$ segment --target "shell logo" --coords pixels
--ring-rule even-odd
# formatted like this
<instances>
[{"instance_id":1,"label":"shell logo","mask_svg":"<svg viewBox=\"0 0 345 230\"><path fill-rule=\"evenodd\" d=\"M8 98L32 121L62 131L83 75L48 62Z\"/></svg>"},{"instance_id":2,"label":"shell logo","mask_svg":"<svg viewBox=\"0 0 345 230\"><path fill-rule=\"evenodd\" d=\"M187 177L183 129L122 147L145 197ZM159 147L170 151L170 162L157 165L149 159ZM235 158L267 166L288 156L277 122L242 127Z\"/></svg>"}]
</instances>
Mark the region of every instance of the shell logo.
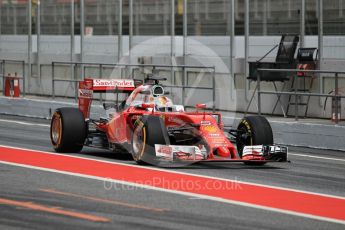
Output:
<instances>
[{"instance_id":1,"label":"shell logo","mask_svg":"<svg viewBox=\"0 0 345 230\"><path fill-rule=\"evenodd\" d=\"M165 115L163 114L161 114L160 117L164 122L165 120Z\"/></svg>"},{"instance_id":2,"label":"shell logo","mask_svg":"<svg viewBox=\"0 0 345 230\"><path fill-rule=\"evenodd\" d=\"M208 126L203 126L203 131L210 133L214 133L217 132L217 128L216 127L211 125L206 125Z\"/></svg>"}]
</instances>

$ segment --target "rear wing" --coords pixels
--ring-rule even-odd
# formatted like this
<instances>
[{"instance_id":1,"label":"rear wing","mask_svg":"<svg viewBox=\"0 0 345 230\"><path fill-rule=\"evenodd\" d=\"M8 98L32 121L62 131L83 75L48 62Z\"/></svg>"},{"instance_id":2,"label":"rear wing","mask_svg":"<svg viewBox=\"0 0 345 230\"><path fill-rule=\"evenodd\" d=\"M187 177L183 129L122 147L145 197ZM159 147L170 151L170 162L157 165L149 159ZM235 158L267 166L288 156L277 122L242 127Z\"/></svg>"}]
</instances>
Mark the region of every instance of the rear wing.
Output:
<instances>
[{"instance_id":1,"label":"rear wing","mask_svg":"<svg viewBox=\"0 0 345 230\"><path fill-rule=\"evenodd\" d=\"M131 93L137 86L142 84L142 82L138 80L128 79L93 79L87 78L83 81L79 82L78 97L78 105L79 109L83 114L85 119L89 118L90 110L91 105L93 97L93 93L115 93L124 92Z\"/></svg>"}]
</instances>

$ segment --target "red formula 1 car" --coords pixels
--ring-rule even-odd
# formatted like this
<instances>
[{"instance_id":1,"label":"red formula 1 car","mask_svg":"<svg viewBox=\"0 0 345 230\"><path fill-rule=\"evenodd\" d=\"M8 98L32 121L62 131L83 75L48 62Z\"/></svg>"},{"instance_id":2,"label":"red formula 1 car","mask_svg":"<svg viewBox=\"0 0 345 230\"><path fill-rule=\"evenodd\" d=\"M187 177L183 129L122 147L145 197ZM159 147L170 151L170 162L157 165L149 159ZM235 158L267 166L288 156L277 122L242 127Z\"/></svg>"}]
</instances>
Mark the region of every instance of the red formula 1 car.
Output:
<instances>
[{"instance_id":1,"label":"red formula 1 car","mask_svg":"<svg viewBox=\"0 0 345 230\"><path fill-rule=\"evenodd\" d=\"M109 149L117 153L129 153L137 163L145 163L160 165L182 162L191 163L203 161L212 162L218 161L235 162L243 162L247 164L262 165L269 161L287 161L287 147L273 145L273 135L269 122L262 116L250 116L242 119L237 129L232 129L225 132L221 113L206 112L206 104L197 104L194 111L186 112L183 105L174 105L164 88L159 82L166 79L156 77L146 78L145 82L134 80L115 79L111 80L97 79L86 79L79 84L79 108L61 108L56 110L52 117L50 133L52 144L56 152L79 152L84 146L88 146ZM114 103L103 103L104 110L114 110L105 118L101 118L96 120L89 118L90 110L93 94L99 92L111 93L116 99ZM118 103L120 96L126 96L122 102ZM236 148L232 142L236 142Z\"/></svg>"}]
</instances>

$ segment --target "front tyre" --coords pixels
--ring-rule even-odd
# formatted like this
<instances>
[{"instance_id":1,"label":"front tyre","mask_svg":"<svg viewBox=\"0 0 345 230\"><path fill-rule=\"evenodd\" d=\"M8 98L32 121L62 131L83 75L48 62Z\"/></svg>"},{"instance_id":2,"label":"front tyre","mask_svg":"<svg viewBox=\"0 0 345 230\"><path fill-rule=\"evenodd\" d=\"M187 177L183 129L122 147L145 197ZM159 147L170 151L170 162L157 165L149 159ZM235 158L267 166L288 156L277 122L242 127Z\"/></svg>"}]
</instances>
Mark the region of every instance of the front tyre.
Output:
<instances>
[{"instance_id":1,"label":"front tyre","mask_svg":"<svg viewBox=\"0 0 345 230\"><path fill-rule=\"evenodd\" d=\"M156 116L148 115L150 116L144 116L139 119L135 122L132 138L132 155L134 160L139 164L155 164L156 162L155 144L167 145L170 143L167 131L163 121L160 117Z\"/></svg>"},{"instance_id":2,"label":"front tyre","mask_svg":"<svg viewBox=\"0 0 345 230\"><path fill-rule=\"evenodd\" d=\"M71 108L65 107L67 108L60 108L55 111L52 117L50 129L50 137L53 147L56 152L65 153L76 153L82 150L87 133L87 126L83 115L79 109L75 108Z\"/></svg>"},{"instance_id":3,"label":"front tyre","mask_svg":"<svg viewBox=\"0 0 345 230\"><path fill-rule=\"evenodd\" d=\"M140 120L138 120L135 125L132 138L132 155L134 160L139 164L143 164L145 163L143 160L144 157L147 140L147 131L146 127L142 121Z\"/></svg>"},{"instance_id":4,"label":"front tyre","mask_svg":"<svg viewBox=\"0 0 345 230\"><path fill-rule=\"evenodd\" d=\"M242 119L239 124L237 129L239 130L239 135L237 139L237 152L242 159L243 150L245 146L256 145L273 145L273 134L272 129L268 121L265 117L259 116L249 116ZM264 165L266 162L245 162L245 164L250 165Z\"/></svg>"}]
</instances>

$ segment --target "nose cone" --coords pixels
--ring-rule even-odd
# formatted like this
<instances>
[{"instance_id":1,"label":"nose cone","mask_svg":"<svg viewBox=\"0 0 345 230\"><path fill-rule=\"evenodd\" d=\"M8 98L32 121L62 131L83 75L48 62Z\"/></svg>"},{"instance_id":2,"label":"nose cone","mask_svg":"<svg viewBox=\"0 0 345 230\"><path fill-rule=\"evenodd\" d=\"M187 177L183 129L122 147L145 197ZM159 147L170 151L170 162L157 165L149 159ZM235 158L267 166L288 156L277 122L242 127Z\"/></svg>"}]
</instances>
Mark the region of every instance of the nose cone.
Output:
<instances>
[{"instance_id":1,"label":"nose cone","mask_svg":"<svg viewBox=\"0 0 345 230\"><path fill-rule=\"evenodd\" d=\"M218 147L217 150L217 155L223 157L230 157L230 150L228 148L224 147Z\"/></svg>"}]
</instances>

